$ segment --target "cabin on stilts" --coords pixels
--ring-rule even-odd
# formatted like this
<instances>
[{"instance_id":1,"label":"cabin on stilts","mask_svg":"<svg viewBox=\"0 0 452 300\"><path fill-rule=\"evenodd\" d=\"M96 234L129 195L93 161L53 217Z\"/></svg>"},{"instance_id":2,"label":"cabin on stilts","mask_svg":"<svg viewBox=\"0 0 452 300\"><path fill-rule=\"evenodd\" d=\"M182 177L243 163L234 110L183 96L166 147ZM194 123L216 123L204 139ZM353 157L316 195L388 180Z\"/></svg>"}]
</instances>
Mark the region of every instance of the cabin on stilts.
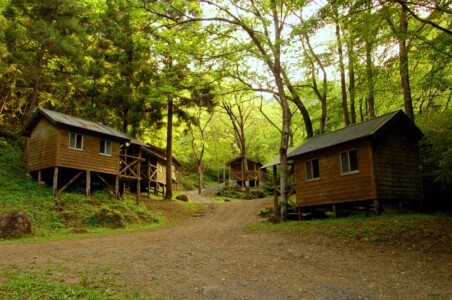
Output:
<instances>
[{"instance_id":1,"label":"cabin on stilts","mask_svg":"<svg viewBox=\"0 0 452 300\"><path fill-rule=\"evenodd\" d=\"M126 187L137 194L137 202L141 192L154 193L164 192L165 186L166 162L164 150L142 142L131 137L110 127L43 108L37 108L23 130L23 134L28 140L25 152L26 156L27 171L32 177L53 187L53 194L56 199L58 194L69 188L79 188L89 197L93 188L108 187L116 197L120 198ZM178 161L173 158L173 188L177 186L179 179L178 169L180 165Z\"/></svg>"},{"instance_id":2,"label":"cabin on stilts","mask_svg":"<svg viewBox=\"0 0 452 300\"><path fill-rule=\"evenodd\" d=\"M262 165L261 163L255 160L248 158L245 159L241 156L233 159L227 162L226 165L229 169L229 180L236 181L238 185L244 186L247 180L249 181L248 185L252 187L255 186L259 186L260 174L260 168ZM245 171L245 160L248 168L248 172Z\"/></svg>"}]
</instances>

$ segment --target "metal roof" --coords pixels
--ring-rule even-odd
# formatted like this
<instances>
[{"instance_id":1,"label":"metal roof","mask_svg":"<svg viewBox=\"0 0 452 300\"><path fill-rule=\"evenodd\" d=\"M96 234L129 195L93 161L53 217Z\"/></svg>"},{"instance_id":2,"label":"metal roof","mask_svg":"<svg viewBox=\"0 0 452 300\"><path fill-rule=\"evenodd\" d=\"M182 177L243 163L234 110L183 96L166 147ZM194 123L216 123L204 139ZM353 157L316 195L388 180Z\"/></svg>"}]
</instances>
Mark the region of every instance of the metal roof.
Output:
<instances>
[{"instance_id":1,"label":"metal roof","mask_svg":"<svg viewBox=\"0 0 452 300\"><path fill-rule=\"evenodd\" d=\"M238 156L240 157L236 157L229 161L225 163L225 165L229 165L237 161L242 160L242 156ZM256 164L261 164L261 163L253 159L247 157L247 159L246 157L247 161L250 161L255 163Z\"/></svg>"},{"instance_id":2,"label":"metal roof","mask_svg":"<svg viewBox=\"0 0 452 300\"><path fill-rule=\"evenodd\" d=\"M325 134L311 138L302 144L298 146L288 154L288 158L292 158L299 155L322 149L366 137L374 135L382 128L396 119L400 117L404 118L408 122L422 135L420 131L408 117L400 110L390 113L356 124Z\"/></svg>"},{"instance_id":3,"label":"metal roof","mask_svg":"<svg viewBox=\"0 0 452 300\"><path fill-rule=\"evenodd\" d=\"M81 129L91 131L105 135L114 137L125 140L131 140L131 137L124 133L118 131L108 126L99 124L86 120L68 115L50 110L42 108L37 108L34 113L32 117L29 121L25 127L24 133L27 134L36 126L39 120L39 116L43 116L52 123L56 125L64 125Z\"/></svg>"},{"instance_id":4,"label":"metal roof","mask_svg":"<svg viewBox=\"0 0 452 300\"><path fill-rule=\"evenodd\" d=\"M261 169L265 169L272 166L281 164L280 163L280 155L278 154L271 160L261 167ZM294 147L290 147L287 151L287 155L288 155L296 148Z\"/></svg>"}]
</instances>

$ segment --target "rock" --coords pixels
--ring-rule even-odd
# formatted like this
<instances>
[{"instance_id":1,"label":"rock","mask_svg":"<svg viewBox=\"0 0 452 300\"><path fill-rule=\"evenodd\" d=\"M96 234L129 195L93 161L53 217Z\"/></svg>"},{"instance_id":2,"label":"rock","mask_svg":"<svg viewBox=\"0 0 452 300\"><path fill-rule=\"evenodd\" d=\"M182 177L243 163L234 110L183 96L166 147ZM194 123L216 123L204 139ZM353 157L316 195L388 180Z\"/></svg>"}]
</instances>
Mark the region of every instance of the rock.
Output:
<instances>
[{"instance_id":1,"label":"rock","mask_svg":"<svg viewBox=\"0 0 452 300\"><path fill-rule=\"evenodd\" d=\"M25 212L10 212L6 213L0 213L0 238L18 238L32 234L32 227L31 222L28 216Z\"/></svg>"},{"instance_id":2,"label":"rock","mask_svg":"<svg viewBox=\"0 0 452 300\"><path fill-rule=\"evenodd\" d=\"M188 196L184 194L183 194L176 196L176 199L181 201L188 202L189 200Z\"/></svg>"}]
</instances>

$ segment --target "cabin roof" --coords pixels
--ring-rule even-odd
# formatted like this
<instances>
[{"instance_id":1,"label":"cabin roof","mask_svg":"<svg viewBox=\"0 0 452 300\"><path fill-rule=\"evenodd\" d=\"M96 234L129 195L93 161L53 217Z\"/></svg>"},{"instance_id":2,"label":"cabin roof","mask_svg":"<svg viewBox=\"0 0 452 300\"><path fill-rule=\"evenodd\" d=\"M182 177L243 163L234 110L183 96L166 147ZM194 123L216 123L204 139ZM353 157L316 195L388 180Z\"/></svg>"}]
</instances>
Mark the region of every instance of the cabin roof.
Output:
<instances>
[{"instance_id":1,"label":"cabin roof","mask_svg":"<svg viewBox=\"0 0 452 300\"><path fill-rule=\"evenodd\" d=\"M39 122L39 120L43 117L55 125L63 125L77 128L85 130L90 131L124 140L130 141L131 137L110 127L72 116L54 111L43 108L37 108L30 119L27 123L24 129L23 133L25 136L29 136L34 128Z\"/></svg>"},{"instance_id":2,"label":"cabin roof","mask_svg":"<svg viewBox=\"0 0 452 300\"><path fill-rule=\"evenodd\" d=\"M237 161L242 160L242 156L238 156L240 157L236 157L229 161L225 163L225 165L229 165ZM255 162L253 163L260 165L258 164L262 164L261 163L253 159L247 157L247 161L248 161Z\"/></svg>"},{"instance_id":3,"label":"cabin roof","mask_svg":"<svg viewBox=\"0 0 452 300\"><path fill-rule=\"evenodd\" d=\"M163 160L166 160L166 154L165 150L149 144L144 143L126 134L116 130L111 127L72 116L47 109L38 107L33 114L33 115L27 123L23 131L23 136L30 136L30 135L34 128L42 118L46 118L50 122L56 126L61 125L77 128L98 133L104 135L110 136L136 145L142 148L142 150ZM176 165L181 166L180 162L173 156L173 160Z\"/></svg>"},{"instance_id":4,"label":"cabin roof","mask_svg":"<svg viewBox=\"0 0 452 300\"><path fill-rule=\"evenodd\" d=\"M289 159L299 155L304 154L337 145L347 142L359 139L376 135L398 119L402 119L415 132L417 137L421 137L422 133L406 115L403 111L399 110L356 124L328 133L311 138L297 147L287 155Z\"/></svg>"},{"instance_id":5,"label":"cabin roof","mask_svg":"<svg viewBox=\"0 0 452 300\"><path fill-rule=\"evenodd\" d=\"M281 164L280 163L280 155L278 154L271 160L261 167L261 169L265 169L272 166ZM295 148L296 147L291 147L287 150L287 154L289 155Z\"/></svg>"}]
</instances>

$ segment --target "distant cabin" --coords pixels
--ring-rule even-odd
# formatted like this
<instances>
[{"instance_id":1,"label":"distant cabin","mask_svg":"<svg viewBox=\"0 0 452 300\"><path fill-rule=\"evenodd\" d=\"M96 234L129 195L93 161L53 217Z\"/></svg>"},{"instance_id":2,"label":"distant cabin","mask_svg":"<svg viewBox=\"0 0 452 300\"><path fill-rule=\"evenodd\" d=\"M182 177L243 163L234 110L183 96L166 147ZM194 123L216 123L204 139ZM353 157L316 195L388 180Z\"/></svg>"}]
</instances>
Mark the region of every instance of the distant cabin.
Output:
<instances>
[{"instance_id":1,"label":"distant cabin","mask_svg":"<svg viewBox=\"0 0 452 300\"><path fill-rule=\"evenodd\" d=\"M37 108L23 130L23 135L29 138L26 154L27 171L33 177L52 186L55 197L61 192L69 188L79 188L84 190L86 195L90 195L92 187L105 186L111 188L117 197L128 187L135 191L144 191L156 193L165 189L166 167L165 151L151 145L146 144L110 127L43 108ZM173 158L173 183L176 188L179 180L178 175L179 162Z\"/></svg>"},{"instance_id":2,"label":"distant cabin","mask_svg":"<svg viewBox=\"0 0 452 300\"><path fill-rule=\"evenodd\" d=\"M411 120L401 111L397 111L356 124L336 131L311 138L297 147L288 154L288 158L293 160L294 166L294 180L296 184L296 204L301 209L310 207L356 203L373 203L378 211L381 204L409 202L413 204L423 200L423 193L421 181L419 155L417 145L423 135Z\"/></svg>"},{"instance_id":3,"label":"distant cabin","mask_svg":"<svg viewBox=\"0 0 452 300\"><path fill-rule=\"evenodd\" d=\"M260 178L260 169L262 165L261 163L255 160L248 158L246 159L248 168L248 173L245 172L244 164L244 160L241 156L233 159L227 162L226 165L229 169L229 179L233 181L237 181L237 184L244 186L245 182L249 179L249 186L258 186Z\"/></svg>"}]
</instances>

